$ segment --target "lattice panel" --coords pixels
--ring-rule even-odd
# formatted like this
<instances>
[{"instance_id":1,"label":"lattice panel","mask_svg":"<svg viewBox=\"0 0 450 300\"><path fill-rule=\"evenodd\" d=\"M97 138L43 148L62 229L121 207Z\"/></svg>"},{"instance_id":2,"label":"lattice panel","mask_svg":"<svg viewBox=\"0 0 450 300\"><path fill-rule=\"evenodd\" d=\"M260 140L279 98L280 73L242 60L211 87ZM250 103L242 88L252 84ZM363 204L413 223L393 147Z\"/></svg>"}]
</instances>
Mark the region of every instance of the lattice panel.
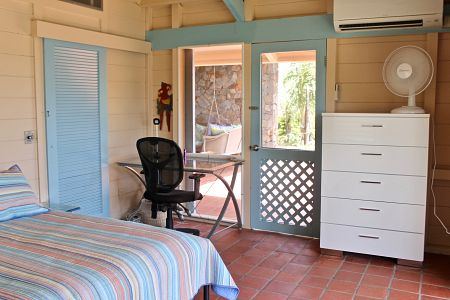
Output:
<instances>
[{"instance_id":1,"label":"lattice panel","mask_svg":"<svg viewBox=\"0 0 450 300\"><path fill-rule=\"evenodd\" d=\"M314 203L314 162L308 161L278 160L264 159L261 162L261 177L260 185L261 189L260 208L260 220L271 223L275 223L294 226L301 226L305 227L313 221Z\"/></svg>"}]
</instances>

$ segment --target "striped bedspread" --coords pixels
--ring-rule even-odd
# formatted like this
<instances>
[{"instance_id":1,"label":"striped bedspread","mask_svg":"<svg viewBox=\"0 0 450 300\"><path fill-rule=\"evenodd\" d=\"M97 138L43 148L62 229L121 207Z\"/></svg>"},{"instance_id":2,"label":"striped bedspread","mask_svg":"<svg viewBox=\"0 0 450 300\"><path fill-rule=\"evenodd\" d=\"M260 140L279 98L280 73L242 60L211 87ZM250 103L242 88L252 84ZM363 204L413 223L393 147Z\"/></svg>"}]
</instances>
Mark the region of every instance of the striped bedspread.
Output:
<instances>
[{"instance_id":1,"label":"striped bedspread","mask_svg":"<svg viewBox=\"0 0 450 300\"><path fill-rule=\"evenodd\" d=\"M95 218L60 212L50 212L31 217L25 217L0 223L0 299L84 299L119 300L132 299L153 300L192 299L203 285L210 284L216 293L228 299L237 299L238 290L222 260L209 240L162 228L108 219Z\"/></svg>"}]
</instances>

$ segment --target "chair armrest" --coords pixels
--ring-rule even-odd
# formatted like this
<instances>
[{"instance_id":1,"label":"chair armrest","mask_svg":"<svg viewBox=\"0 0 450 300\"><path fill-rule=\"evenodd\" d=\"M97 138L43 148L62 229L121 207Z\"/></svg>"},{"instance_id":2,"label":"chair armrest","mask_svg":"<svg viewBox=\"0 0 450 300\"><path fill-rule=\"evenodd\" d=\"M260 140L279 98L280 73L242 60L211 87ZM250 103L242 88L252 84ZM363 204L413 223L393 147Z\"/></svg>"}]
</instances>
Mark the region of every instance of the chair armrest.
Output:
<instances>
[{"instance_id":1,"label":"chair armrest","mask_svg":"<svg viewBox=\"0 0 450 300\"><path fill-rule=\"evenodd\" d=\"M200 200L204 197L203 196L200 192L200 179L206 176L205 174L196 173L189 175L189 179L193 179L194 181L194 186L195 200Z\"/></svg>"}]
</instances>

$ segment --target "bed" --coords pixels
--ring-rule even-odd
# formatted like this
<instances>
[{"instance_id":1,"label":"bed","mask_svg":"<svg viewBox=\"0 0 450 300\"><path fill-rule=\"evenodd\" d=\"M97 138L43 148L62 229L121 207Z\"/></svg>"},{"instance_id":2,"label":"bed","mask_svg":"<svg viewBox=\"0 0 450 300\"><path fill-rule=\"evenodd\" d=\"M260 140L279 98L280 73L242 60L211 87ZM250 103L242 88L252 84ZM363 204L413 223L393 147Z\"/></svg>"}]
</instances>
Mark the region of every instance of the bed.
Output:
<instances>
[{"instance_id":1,"label":"bed","mask_svg":"<svg viewBox=\"0 0 450 300\"><path fill-rule=\"evenodd\" d=\"M210 285L217 294L228 299L236 299L239 291L218 253L209 240L163 228L111 219L84 216L71 213L49 211L33 203L20 201L30 193L17 188L17 184L3 184L3 194L1 181L12 174L0 172L0 221L0 275L0 299L97 299L101 300L118 299L173 300L192 299L203 285ZM6 203L17 200L15 206ZM11 192L11 185L15 191Z\"/></svg>"}]
</instances>

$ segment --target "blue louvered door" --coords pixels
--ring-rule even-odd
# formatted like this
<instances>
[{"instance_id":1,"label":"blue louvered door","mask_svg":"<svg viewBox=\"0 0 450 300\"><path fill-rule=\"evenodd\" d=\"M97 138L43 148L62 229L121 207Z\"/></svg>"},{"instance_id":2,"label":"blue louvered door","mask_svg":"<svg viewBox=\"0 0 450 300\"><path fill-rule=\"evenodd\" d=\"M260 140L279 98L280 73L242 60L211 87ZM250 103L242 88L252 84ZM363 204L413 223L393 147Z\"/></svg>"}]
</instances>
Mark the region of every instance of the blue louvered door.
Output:
<instances>
[{"instance_id":1,"label":"blue louvered door","mask_svg":"<svg viewBox=\"0 0 450 300\"><path fill-rule=\"evenodd\" d=\"M49 199L51 203L79 206L81 214L104 216L109 215L107 155L107 120L105 74L106 70L105 49L98 47L52 40L44 40L45 79L45 91L47 144Z\"/></svg>"}]
</instances>

